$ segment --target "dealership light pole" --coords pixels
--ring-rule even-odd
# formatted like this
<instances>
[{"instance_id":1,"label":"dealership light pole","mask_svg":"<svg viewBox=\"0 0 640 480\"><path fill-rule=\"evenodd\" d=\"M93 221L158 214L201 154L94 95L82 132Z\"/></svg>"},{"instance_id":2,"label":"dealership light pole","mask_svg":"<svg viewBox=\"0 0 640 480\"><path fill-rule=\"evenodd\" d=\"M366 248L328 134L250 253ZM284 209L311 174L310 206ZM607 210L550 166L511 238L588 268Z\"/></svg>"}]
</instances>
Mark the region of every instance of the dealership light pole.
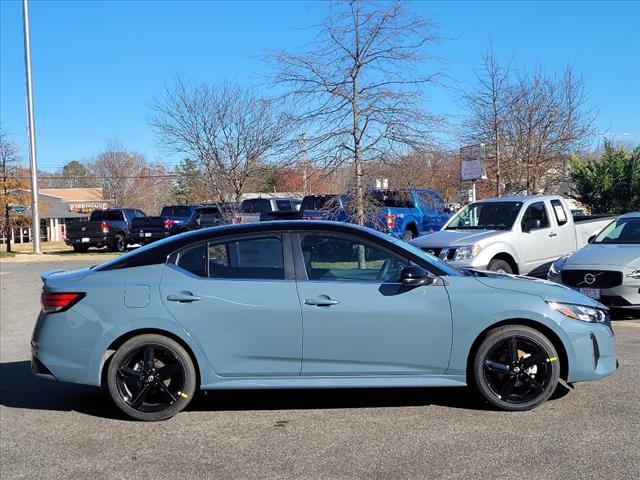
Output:
<instances>
[{"instance_id":1,"label":"dealership light pole","mask_svg":"<svg viewBox=\"0 0 640 480\"><path fill-rule=\"evenodd\" d=\"M38 195L37 164L35 134L34 113L33 102L33 92L31 72L31 62L30 41L29 22L28 5L27 0L23 0L23 24L25 63L26 85L27 112L28 120L29 142L30 174L31 186L32 232L33 253L41 253L40 242L40 223L38 207Z\"/></svg>"}]
</instances>

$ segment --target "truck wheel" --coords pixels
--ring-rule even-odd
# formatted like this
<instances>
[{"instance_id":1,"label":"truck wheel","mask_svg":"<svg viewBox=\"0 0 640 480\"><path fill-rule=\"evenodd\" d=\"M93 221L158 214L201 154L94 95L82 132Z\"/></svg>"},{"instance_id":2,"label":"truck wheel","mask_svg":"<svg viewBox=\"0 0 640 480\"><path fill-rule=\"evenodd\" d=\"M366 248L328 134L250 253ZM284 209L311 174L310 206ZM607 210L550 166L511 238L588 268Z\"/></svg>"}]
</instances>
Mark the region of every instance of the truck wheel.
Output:
<instances>
[{"instance_id":1,"label":"truck wheel","mask_svg":"<svg viewBox=\"0 0 640 480\"><path fill-rule=\"evenodd\" d=\"M85 246L78 245L74 245L73 248L74 252L77 253L85 253L87 252L89 247Z\"/></svg>"},{"instance_id":2,"label":"truck wheel","mask_svg":"<svg viewBox=\"0 0 640 480\"><path fill-rule=\"evenodd\" d=\"M494 329L488 334L481 344L475 356L473 367L473 378L475 386L484 398L493 405L503 410L512 411L530 410L547 400L555 391L559 381L560 365L557 352L548 338L540 332L529 327L517 325L508 325Z\"/></svg>"},{"instance_id":3,"label":"truck wheel","mask_svg":"<svg viewBox=\"0 0 640 480\"><path fill-rule=\"evenodd\" d=\"M402 236L402 240L406 242L410 242L411 240L415 238L414 232L411 230L406 230L403 234Z\"/></svg>"},{"instance_id":4,"label":"truck wheel","mask_svg":"<svg viewBox=\"0 0 640 480\"><path fill-rule=\"evenodd\" d=\"M113 245L113 250L121 253L125 252L127 247L127 243L125 238L124 235L120 234L116 234Z\"/></svg>"},{"instance_id":5,"label":"truck wheel","mask_svg":"<svg viewBox=\"0 0 640 480\"><path fill-rule=\"evenodd\" d=\"M490 271L509 274L513 274L513 269L511 265L507 261L500 259L492 259L488 265L488 270Z\"/></svg>"}]
</instances>

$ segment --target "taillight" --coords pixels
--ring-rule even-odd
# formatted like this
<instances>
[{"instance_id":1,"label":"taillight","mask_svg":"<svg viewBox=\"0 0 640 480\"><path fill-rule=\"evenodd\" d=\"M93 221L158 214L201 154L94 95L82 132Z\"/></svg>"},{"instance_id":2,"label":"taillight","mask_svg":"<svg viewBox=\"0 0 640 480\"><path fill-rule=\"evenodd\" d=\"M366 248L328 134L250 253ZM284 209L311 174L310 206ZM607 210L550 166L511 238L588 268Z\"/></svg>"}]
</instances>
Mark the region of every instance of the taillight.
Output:
<instances>
[{"instance_id":1,"label":"taillight","mask_svg":"<svg viewBox=\"0 0 640 480\"><path fill-rule=\"evenodd\" d=\"M170 219L166 219L164 223L164 228L166 229L170 229L172 226L174 222L174 221Z\"/></svg>"},{"instance_id":2,"label":"taillight","mask_svg":"<svg viewBox=\"0 0 640 480\"><path fill-rule=\"evenodd\" d=\"M109 227L108 223L104 222L102 222L101 227L102 231L104 234L108 234L109 232Z\"/></svg>"},{"instance_id":3,"label":"taillight","mask_svg":"<svg viewBox=\"0 0 640 480\"><path fill-rule=\"evenodd\" d=\"M386 225L388 229L392 229L395 227L396 221L396 214L387 214L386 217Z\"/></svg>"},{"instance_id":4,"label":"taillight","mask_svg":"<svg viewBox=\"0 0 640 480\"><path fill-rule=\"evenodd\" d=\"M77 292L73 293L49 292L43 292L41 296L42 311L45 313L52 313L61 312L67 310L81 300L86 294Z\"/></svg>"}]
</instances>

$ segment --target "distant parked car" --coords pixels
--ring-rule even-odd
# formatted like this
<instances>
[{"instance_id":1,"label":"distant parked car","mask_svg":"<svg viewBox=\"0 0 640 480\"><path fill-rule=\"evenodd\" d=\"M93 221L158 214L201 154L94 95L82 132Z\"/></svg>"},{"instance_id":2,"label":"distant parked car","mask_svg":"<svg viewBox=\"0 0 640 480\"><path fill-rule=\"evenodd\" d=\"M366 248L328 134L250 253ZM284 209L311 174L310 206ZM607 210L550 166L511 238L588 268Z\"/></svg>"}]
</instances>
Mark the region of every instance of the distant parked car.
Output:
<instances>
[{"instance_id":1,"label":"distant parked car","mask_svg":"<svg viewBox=\"0 0 640 480\"><path fill-rule=\"evenodd\" d=\"M231 223L237 206L235 204L225 203L220 203L222 204L197 207L187 223L186 228L188 230L193 230L223 225Z\"/></svg>"},{"instance_id":2,"label":"distant parked car","mask_svg":"<svg viewBox=\"0 0 640 480\"><path fill-rule=\"evenodd\" d=\"M121 208L117 209L94 210L87 221L70 223L66 225L65 234L65 243L73 248L75 252L85 252L91 247L107 247L114 251L124 252L129 244L137 243L131 236L131 222L137 218L145 218L146 214L140 210L136 209Z\"/></svg>"},{"instance_id":3,"label":"distant parked car","mask_svg":"<svg viewBox=\"0 0 640 480\"><path fill-rule=\"evenodd\" d=\"M534 276L545 277L552 262L586 244L589 237L602 229L612 220L612 216L599 217L571 216L568 202L560 196L522 196L485 199L467 205L454 215L439 232L414 240L413 244L433 255L458 267Z\"/></svg>"},{"instance_id":4,"label":"distant parked car","mask_svg":"<svg viewBox=\"0 0 640 480\"><path fill-rule=\"evenodd\" d=\"M553 263L548 275L549 280L569 286L611 307L632 310L640 316L640 211L624 215L613 221L596 236L590 239L588 244L571 255L564 256Z\"/></svg>"},{"instance_id":5,"label":"distant parked car","mask_svg":"<svg viewBox=\"0 0 640 480\"><path fill-rule=\"evenodd\" d=\"M441 198L436 192L426 189L376 189L366 192L366 199L365 226L388 233L397 238L408 241L421 235L428 234L440 229L450 216L449 209ZM314 219L327 220L355 223L354 204L353 200L347 195L311 195L304 198L302 204L302 218L307 219Z\"/></svg>"},{"instance_id":6,"label":"distant parked car","mask_svg":"<svg viewBox=\"0 0 640 480\"><path fill-rule=\"evenodd\" d=\"M302 200L289 198L255 198L244 200L241 205L240 211L236 216L234 223L251 223L260 221L282 219L301 219L300 206Z\"/></svg>"},{"instance_id":7,"label":"distant parked car","mask_svg":"<svg viewBox=\"0 0 640 480\"><path fill-rule=\"evenodd\" d=\"M370 387L475 387L488 402L505 411L525 411L540 405L554 393L559 383L598 380L613 373L617 366L614 336L606 309L596 301L570 289L550 283L499 274L461 271L392 236L349 224L315 221L283 221L224 226L185 233L133 251L100 266L68 271L58 270L43 274L42 307L31 341L32 371L38 375L62 381L106 387L116 405L129 416L146 421L167 419L185 408L198 390Z\"/></svg>"},{"instance_id":8,"label":"distant parked car","mask_svg":"<svg viewBox=\"0 0 640 480\"><path fill-rule=\"evenodd\" d=\"M199 205L175 205L163 207L159 216L150 216L137 218L132 221L131 230L131 237L136 243L147 244L187 230L187 223Z\"/></svg>"}]
</instances>

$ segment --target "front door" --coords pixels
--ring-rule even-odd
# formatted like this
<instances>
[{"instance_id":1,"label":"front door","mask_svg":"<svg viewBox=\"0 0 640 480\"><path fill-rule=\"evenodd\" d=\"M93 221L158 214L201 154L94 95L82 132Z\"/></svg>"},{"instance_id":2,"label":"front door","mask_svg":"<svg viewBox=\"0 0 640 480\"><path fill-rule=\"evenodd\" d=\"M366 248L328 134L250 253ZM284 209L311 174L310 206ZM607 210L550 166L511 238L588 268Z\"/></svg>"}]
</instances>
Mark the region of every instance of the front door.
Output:
<instances>
[{"instance_id":1,"label":"front door","mask_svg":"<svg viewBox=\"0 0 640 480\"><path fill-rule=\"evenodd\" d=\"M173 263L168 263L163 273L160 291L163 303L173 316L193 337L205 354L215 372L221 376L287 376L300 374L302 349L302 320L296 285L293 279L290 249L283 246L288 243L288 236L270 235L247 237L198 244L187 248L175 256Z\"/></svg>"},{"instance_id":2,"label":"front door","mask_svg":"<svg viewBox=\"0 0 640 480\"><path fill-rule=\"evenodd\" d=\"M520 225L521 232L520 239L521 262L523 263L524 267L520 273L527 274L531 272L541 265L554 261L560 256L560 247L558 241L558 230L554 223L551 222L550 216L544 202L540 201L529 205L522 218ZM527 220L540 220L540 227L527 231L525 227Z\"/></svg>"},{"instance_id":3,"label":"front door","mask_svg":"<svg viewBox=\"0 0 640 480\"><path fill-rule=\"evenodd\" d=\"M377 245L362 242L356 238L330 233L301 233L292 239L297 256L296 269L298 292L303 312L303 328L304 346L302 374L311 376L336 375L443 374L448 365L452 338L452 321L448 295L443 285L437 285L408 288L398 283L400 272L409 262Z\"/></svg>"}]
</instances>

